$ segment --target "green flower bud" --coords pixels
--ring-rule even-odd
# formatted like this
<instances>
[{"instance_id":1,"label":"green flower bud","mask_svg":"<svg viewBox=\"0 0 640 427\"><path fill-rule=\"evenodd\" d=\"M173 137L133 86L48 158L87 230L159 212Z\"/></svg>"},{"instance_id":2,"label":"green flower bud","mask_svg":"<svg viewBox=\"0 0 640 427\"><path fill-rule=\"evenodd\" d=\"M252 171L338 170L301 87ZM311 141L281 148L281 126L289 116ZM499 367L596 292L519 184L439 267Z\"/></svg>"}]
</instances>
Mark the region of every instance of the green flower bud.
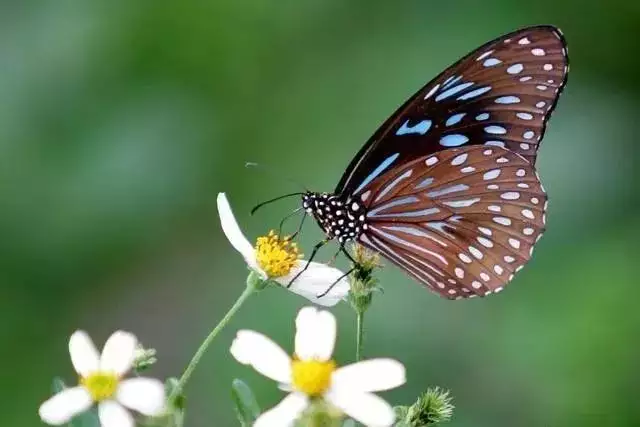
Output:
<instances>
[{"instance_id":1,"label":"green flower bud","mask_svg":"<svg viewBox=\"0 0 640 427\"><path fill-rule=\"evenodd\" d=\"M141 345L138 345L135 351L134 355L134 359L133 366L135 371L139 373L148 369L157 362L156 354L156 350L152 348L146 349Z\"/></svg>"},{"instance_id":2,"label":"green flower bud","mask_svg":"<svg viewBox=\"0 0 640 427\"><path fill-rule=\"evenodd\" d=\"M437 388L430 388L420 396L414 404L408 407L396 407L395 409L398 419L397 427L425 427L448 421L452 416L453 411L452 398L449 392L436 387Z\"/></svg>"},{"instance_id":3,"label":"green flower bud","mask_svg":"<svg viewBox=\"0 0 640 427\"><path fill-rule=\"evenodd\" d=\"M296 423L296 427L341 427L343 416L342 412L330 404L321 399L316 399L303 414Z\"/></svg>"},{"instance_id":4,"label":"green flower bud","mask_svg":"<svg viewBox=\"0 0 640 427\"><path fill-rule=\"evenodd\" d=\"M376 269L381 267L379 255L369 250L362 246L355 244L353 247L353 255L356 262L353 266L354 270L351 274L349 301L356 312L360 313L364 313L371 304L374 292L381 290L376 279L373 274Z\"/></svg>"}]
</instances>

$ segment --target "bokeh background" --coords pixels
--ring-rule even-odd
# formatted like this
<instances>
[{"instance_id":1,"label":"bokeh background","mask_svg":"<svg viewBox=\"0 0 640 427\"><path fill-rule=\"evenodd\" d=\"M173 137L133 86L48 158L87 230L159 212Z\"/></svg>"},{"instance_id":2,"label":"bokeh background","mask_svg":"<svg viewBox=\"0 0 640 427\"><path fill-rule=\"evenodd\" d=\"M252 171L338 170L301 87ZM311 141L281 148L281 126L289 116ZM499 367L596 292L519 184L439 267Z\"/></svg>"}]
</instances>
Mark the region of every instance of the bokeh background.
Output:
<instances>
[{"instance_id":1,"label":"bokeh background","mask_svg":"<svg viewBox=\"0 0 640 427\"><path fill-rule=\"evenodd\" d=\"M116 327L134 331L145 344L158 349L160 360L152 374L161 377L179 374L201 340L241 292L246 275L244 264L222 236L215 206L216 193L226 191L245 229L252 238L274 226L298 201L281 202L250 218L248 211L257 202L298 188L282 178L290 177L314 189L331 191L353 154L384 119L417 88L462 55L492 38L527 24L553 23L566 33L572 63L569 84L551 122L538 163L551 200L547 232L533 260L506 291L492 298L452 302L434 296L389 265L380 276L385 290L368 314L365 355L397 357L408 366L408 384L384 396L396 404L411 402L427 386L438 385L452 390L457 408L451 427L637 426L640 358L637 261L640 230L637 157L638 152L640 4L631 0L591 1L563 0L512 1L230 0L89 2L60 0L51 2L11 1L0 3L0 419L2 426L40 426L36 408L49 394L53 375L75 381L67 353L67 338L76 327L88 330L100 345ZM274 404L281 396L275 385L231 360L227 349L237 328L255 328L291 348L294 315L304 300L274 288L249 301L210 350L189 386L188 427L235 426L228 389L234 376L243 378L254 387L263 408ZM337 359L348 363L354 354L354 314L345 303L335 310L341 323ZM308 250L321 237L316 225L308 222L301 245ZM246 160L268 165L272 174L243 168Z\"/></svg>"}]
</instances>

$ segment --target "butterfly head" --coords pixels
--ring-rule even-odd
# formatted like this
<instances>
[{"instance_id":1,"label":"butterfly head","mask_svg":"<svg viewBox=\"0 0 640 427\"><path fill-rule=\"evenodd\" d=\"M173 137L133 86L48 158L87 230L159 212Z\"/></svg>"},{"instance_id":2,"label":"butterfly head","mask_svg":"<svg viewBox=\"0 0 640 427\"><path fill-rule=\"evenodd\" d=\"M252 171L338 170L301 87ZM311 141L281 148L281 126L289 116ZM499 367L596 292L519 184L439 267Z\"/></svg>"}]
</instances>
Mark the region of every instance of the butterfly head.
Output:
<instances>
[{"instance_id":1,"label":"butterfly head","mask_svg":"<svg viewBox=\"0 0 640 427\"><path fill-rule=\"evenodd\" d=\"M314 217L327 236L331 239L335 238L341 243L354 240L367 228L366 219L366 213L364 207L360 204L349 199L342 200L339 196L329 193L308 192L302 195L302 205L306 212Z\"/></svg>"}]
</instances>

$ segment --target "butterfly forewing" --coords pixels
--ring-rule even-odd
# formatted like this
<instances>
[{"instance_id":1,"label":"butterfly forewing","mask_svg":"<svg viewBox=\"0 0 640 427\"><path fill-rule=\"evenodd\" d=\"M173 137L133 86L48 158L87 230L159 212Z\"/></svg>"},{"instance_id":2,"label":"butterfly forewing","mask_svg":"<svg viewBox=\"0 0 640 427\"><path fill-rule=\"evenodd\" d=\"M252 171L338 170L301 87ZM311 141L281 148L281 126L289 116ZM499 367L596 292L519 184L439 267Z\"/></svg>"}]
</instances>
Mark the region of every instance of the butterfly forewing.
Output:
<instances>
[{"instance_id":1,"label":"butterfly forewing","mask_svg":"<svg viewBox=\"0 0 640 427\"><path fill-rule=\"evenodd\" d=\"M544 230L546 203L546 195L532 165L524 157L500 147L488 146L468 146L447 150L412 161L373 180L359 198L367 207L367 232L359 236L360 243L379 252L433 290L448 298L456 298L487 294L501 290L530 258L535 244Z\"/></svg>"},{"instance_id":2,"label":"butterfly forewing","mask_svg":"<svg viewBox=\"0 0 640 427\"><path fill-rule=\"evenodd\" d=\"M568 67L566 44L559 30L551 25L524 29L501 37L479 48L446 70L414 95L383 124L356 156L347 169L336 189L335 194L358 194L364 192L369 184L386 171L412 160L450 148L474 145L499 146L522 155L530 164L535 164L538 146L544 134L546 123L566 82Z\"/></svg>"}]
</instances>

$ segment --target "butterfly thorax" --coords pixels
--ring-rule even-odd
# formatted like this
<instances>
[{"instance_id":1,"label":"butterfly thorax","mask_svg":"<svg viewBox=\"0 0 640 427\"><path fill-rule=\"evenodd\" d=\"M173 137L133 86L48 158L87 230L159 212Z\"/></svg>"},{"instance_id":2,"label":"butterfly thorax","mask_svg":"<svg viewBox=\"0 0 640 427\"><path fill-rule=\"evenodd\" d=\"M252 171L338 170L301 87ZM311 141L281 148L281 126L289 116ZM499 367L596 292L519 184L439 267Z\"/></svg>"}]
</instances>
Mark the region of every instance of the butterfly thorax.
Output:
<instances>
[{"instance_id":1,"label":"butterfly thorax","mask_svg":"<svg viewBox=\"0 0 640 427\"><path fill-rule=\"evenodd\" d=\"M323 193L307 192L302 197L302 205L306 212L312 215L328 237L331 239L335 238L341 243L354 240L367 228L366 220L366 212L364 206L355 201L348 198L343 199L336 195L329 193Z\"/></svg>"}]
</instances>

